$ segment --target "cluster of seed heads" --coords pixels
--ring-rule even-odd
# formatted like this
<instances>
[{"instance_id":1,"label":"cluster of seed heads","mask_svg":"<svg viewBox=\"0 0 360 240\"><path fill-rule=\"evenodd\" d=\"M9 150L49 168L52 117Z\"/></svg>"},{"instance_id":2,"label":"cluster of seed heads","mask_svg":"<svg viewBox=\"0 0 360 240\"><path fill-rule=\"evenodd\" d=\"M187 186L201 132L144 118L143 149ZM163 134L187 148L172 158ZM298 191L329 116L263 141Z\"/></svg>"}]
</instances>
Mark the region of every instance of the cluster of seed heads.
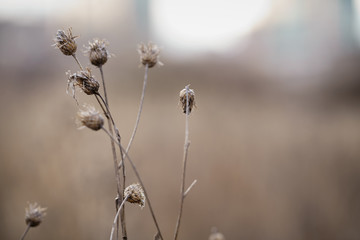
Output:
<instances>
[{"instance_id":1,"label":"cluster of seed heads","mask_svg":"<svg viewBox=\"0 0 360 240\"><path fill-rule=\"evenodd\" d=\"M99 95L99 90L100 84L92 75L90 69L83 70L81 65L75 55L77 48L75 40L76 36L73 35L70 27L66 32L62 30L58 30L54 40L56 48L57 48L66 56L72 55L78 63L81 70L72 74L68 71L68 89L72 89L74 99L75 97L75 87L79 87L86 95ZM107 61L110 55L106 48L108 44L105 40L96 39L92 42L89 42L89 46L86 48L86 52L92 65L101 68ZM80 126L89 128L96 131L102 129L104 124L104 119L94 107L86 106L85 109L78 112L77 120ZM159 60L160 48L151 42L146 45L142 43L138 47L138 51L140 55L140 61L145 67L150 68L154 67L156 64L163 65ZM138 182L127 187L123 192L127 202L138 204L142 209L145 205L146 197L143 189ZM39 225L45 215L45 208L41 208L38 204L30 204L28 209L26 209L26 223L33 227ZM180 101L184 113L190 113L195 105L195 92L187 86L182 90L180 92ZM213 235L208 239L215 240L223 240L219 234ZM159 231L156 238L160 238L160 232Z\"/></svg>"},{"instance_id":2,"label":"cluster of seed heads","mask_svg":"<svg viewBox=\"0 0 360 240\"><path fill-rule=\"evenodd\" d=\"M48 208L43 208L37 203L29 203L28 207L25 210L25 223L31 227L35 227L39 225L42 221L44 217L46 214L46 209Z\"/></svg>"}]
</instances>

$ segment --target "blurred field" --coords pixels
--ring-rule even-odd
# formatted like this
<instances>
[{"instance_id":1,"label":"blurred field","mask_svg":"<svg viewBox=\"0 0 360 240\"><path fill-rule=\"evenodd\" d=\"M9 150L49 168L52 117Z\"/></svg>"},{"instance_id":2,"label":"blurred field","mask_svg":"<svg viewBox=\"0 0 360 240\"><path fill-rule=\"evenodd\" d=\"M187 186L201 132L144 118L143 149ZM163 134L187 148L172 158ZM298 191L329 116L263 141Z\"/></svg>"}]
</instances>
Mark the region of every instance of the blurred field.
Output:
<instances>
[{"instance_id":1,"label":"blurred field","mask_svg":"<svg viewBox=\"0 0 360 240\"><path fill-rule=\"evenodd\" d=\"M178 211L182 154L184 138L184 117L178 104L178 92L190 82L196 94L197 107L190 116L190 147L187 180L188 185L195 179L199 180L186 199L180 235L180 239L208 239L211 227L216 226L229 239L293 239L331 239L354 240L360 237L360 125L359 50L344 51L327 66L327 70L313 76L294 74L294 78L305 78L316 83L297 87L291 84L284 84L285 80L272 73L284 67L279 60L279 68L267 73L262 66L255 64L261 57L250 50L225 56L212 54L180 59L167 53L164 46L161 60L165 65L150 70L142 119L130 154L135 162L147 188L161 228L167 240L172 236ZM1 26L0 63L2 91L0 102L0 239L18 239L25 228L24 211L27 202L38 202L48 208L48 214L41 226L30 230L27 239L105 239L109 237L114 214L115 182L109 140L105 133L77 129L74 120L77 109L75 101L66 92L66 69L76 70L75 62L51 47L51 40L59 27L55 25L24 27L4 22ZM135 121L143 81L143 69L138 67L136 44L142 41L141 36L130 34L121 42L117 33L104 30L98 37L110 35L110 51L116 54L104 67L111 107L124 142L128 141ZM156 233L147 206L143 209L127 204L126 211L129 239L149 239ZM96 34L79 27L75 33L85 32L78 40L80 47ZM93 99L78 92L80 103L95 103ZM133 172L127 168L128 184L136 182ZM81 63L87 65L87 58L80 55ZM249 62L240 56L249 56ZM94 74L99 78L99 72L94 70Z\"/></svg>"}]
</instances>

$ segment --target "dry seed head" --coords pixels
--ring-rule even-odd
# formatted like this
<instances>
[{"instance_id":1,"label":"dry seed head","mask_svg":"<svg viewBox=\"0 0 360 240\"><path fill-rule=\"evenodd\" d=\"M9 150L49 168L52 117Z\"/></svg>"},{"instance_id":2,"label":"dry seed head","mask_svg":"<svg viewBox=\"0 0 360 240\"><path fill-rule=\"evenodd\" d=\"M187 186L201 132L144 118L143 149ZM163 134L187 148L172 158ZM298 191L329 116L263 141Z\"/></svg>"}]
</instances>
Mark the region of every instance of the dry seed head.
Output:
<instances>
[{"instance_id":1,"label":"dry seed head","mask_svg":"<svg viewBox=\"0 0 360 240\"><path fill-rule=\"evenodd\" d=\"M100 86L99 82L93 77L89 68L88 67L86 71L80 71L78 72L73 74L67 73L69 75L68 80L68 90L70 87L73 91L73 96L75 87L76 86L80 87L87 95L97 94Z\"/></svg>"},{"instance_id":2,"label":"dry seed head","mask_svg":"<svg viewBox=\"0 0 360 240\"><path fill-rule=\"evenodd\" d=\"M145 205L145 202L146 198L143 190L140 184L138 183L134 184L132 184L127 187L124 192L124 197L129 196L127 199L128 202L138 204L142 209Z\"/></svg>"},{"instance_id":3,"label":"dry seed head","mask_svg":"<svg viewBox=\"0 0 360 240\"><path fill-rule=\"evenodd\" d=\"M32 203L28 203L29 206L25 209L25 221L27 225L30 225L30 227L35 227L39 225L42 221L44 217L46 214L46 209L48 208L42 208L39 204L35 202L36 203L30 204Z\"/></svg>"},{"instance_id":4,"label":"dry seed head","mask_svg":"<svg viewBox=\"0 0 360 240\"><path fill-rule=\"evenodd\" d=\"M81 110L78 112L78 116L77 121L80 126L85 126L91 129L96 131L101 129L102 128L104 124L104 120L103 118L98 111L96 111L94 107L90 106L85 106L86 109L85 110Z\"/></svg>"},{"instance_id":5,"label":"dry seed head","mask_svg":"<svg viewBox=\"0 0 360 240\"><path fill-rule=\"evenodd\" d=\"M75 53L77 49L77 45L74 39L78 37L76 36L74 36L73 37L71 28L69 28L66 33L62 30L58 30L56 35L54 39L55 43L54 46L56 46L63 54L68 56L71 55L75 54Z\"/></svg>"},{"instance_id":6,"label":"dry seed head","mask_svg":"<svg viewBox=\"0 0 360 240\"><path fill-rule=\"evenodd\" d=\"M183 113L187 114L186 113L187 103L187 94L185 93L188 93L189 111L188 113L190 114L193 107L193 106L197 106L195 104L195 94L193 89L189 89L187 85L183 90L181 90L179 95L180 97L180 102L182 105Z\"/></svg>"},{"instance_id":7,"label":"dry seed head","mask_svg":"<svg viewBox=\"0 0 360 240\"><path fill-rule=\"evenodd\" d=\"M160 63L158 64L163 65L159 60L159 56L160 50L157 45L154 44L150 42L146 45L142 43L138 45L138 51L140 55L140 59L141 63L145 66L148 65L149 68L151 68L157 64L155 63Z\"/></svg>"},{"instance_id":8,"label":"dry seed head","mask_svg":"<svg viewBox=\"0 0 360 240\"><path fill-rule=\"evenodd\" d=\"M90 62L94 65L98 67L100 67L105 64L110 56L109 52L107 51L106 47L108 44L109 43L105 40L94 39L94 41L93 42L89 42L89 46L87 47L86 51L89 55Z\"/></svg>"}]
</instances>

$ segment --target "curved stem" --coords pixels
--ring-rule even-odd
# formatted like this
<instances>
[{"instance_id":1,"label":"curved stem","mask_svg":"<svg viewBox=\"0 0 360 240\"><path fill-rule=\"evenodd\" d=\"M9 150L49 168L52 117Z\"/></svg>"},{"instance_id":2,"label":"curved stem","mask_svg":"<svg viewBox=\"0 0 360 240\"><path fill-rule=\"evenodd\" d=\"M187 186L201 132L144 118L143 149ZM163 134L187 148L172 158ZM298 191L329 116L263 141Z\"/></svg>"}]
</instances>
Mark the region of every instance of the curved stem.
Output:
<instances>
[{"instance_id":1,"label":"curved stem","mask_svg":"<svg viewBox=\"0 0 360 240\"><path fill-rule=\"evenodd\" d=\"M185 192L185 186L186 166L188 153L188 149L190 145L189 138L189 85L185 86L186 92L186 108L185 129L185 141L184 146L183 165L182 180L181 189L180 204L179 213L176 225L174 237L174 240L176 240L178 236L183 209L184 200L186 195Z\"/></svg>"},{"instance_id":2,"label":"curved stem","mask_svg":"<svg viewBox=\"0 0 360 240\"><path fill-rule=\"evenodd\" d=\"M23 240L25 237L30 228L30 224L28 224L23 234L20 239L21 240Z\"/></svg>"},{"instance_id":3,"label":"curved stem","mask_svg":"<svg viewBox=\"0 0 360 240\"><path fill-rule=\"evenodd\" d=\"M124 205L124 204L130 195L127 195L123 200L121 204L118 209L114 219L111 232L110 239L111 240L113 239L113 235L114 231L117 221L117 220L119 216L119 214L121 210Z\"/></svg>"},{"instance_id":4,"label":"curved stem","mask_svg":"<svg viewBox=\"0 0 360 240\"><path fill-rule=\"evenodd\" d=\"M81 64L77 58L75 54L76 53L72 54L72 55L79 66L82 71L83 71L83 68Z\"/></svg>"},{"instance_id":5,"label":"curved stem","mask_svg":"<svg viewBox=\"0 0 360 240\"><path fill-rule=\"evenodd\" d=\"M112 123L114 126L119 143L120 141L120 135L115 125L114 119L113 119L109 108L109 104L105 82L105 80L102 66L99 67L99 68L101 75L105 100L102 98L100 94L99 93L100 98L104 101L104 103L107 110L108 118L108 120L109 131L112 135L113 133ZM123 181L122 190L120 194L120 176L118 170L118 164L115 147L114 141L111 139L111 146L113 154L114 162L115 165L115 161L116 162L116 166L114 165L114 166L116 173L117 180L119 184L118 189L118 193L119 197L123 200L123 193L125 189L125 180L126 178L124 165L123 168ZM121 213L121 222L123 237L123 239L127 239L127 234L125 220L125 207L123 207ZM121 159L123 159L123 155L121 150L120 148ZM118 207L118 205L115 206Z\"/></svg>"},{"instance_id":6,"label":"curved stem","mask_svg":"<svg viewBox=\"0 0 360 240\"><path fill-rule=\"evenodd\" d=\"M126 150L127 154L129 151L135 136L139 123L143 106L144 99L147 82L148 74L148 70L149 68L147 63L145 66L145 70L143 86L142 93L139 106L139 110L137 116L136 122L134 127L133 132L130 139L127 147Z\"/></svg>"},{"instance_id":7,"label":"curved stem","mask_svg":"<svg viewBox=\"0 0 360 240\"><path fill-rule=\"evenodd\" d=\"M104 128L101 128L106 132L104 133L108 134L123 151L125 156L128 160L135 174L139 181L139 182L143 189L144 193L146 197L146 200L148 204L153 220L157 229L159 235L162 240L163 238L158 224L153 210L151 204L150 200L145 187L143 183L139 173L134 163L131 159L130 157L120 143Z\"/></svg>"}]
</instances>

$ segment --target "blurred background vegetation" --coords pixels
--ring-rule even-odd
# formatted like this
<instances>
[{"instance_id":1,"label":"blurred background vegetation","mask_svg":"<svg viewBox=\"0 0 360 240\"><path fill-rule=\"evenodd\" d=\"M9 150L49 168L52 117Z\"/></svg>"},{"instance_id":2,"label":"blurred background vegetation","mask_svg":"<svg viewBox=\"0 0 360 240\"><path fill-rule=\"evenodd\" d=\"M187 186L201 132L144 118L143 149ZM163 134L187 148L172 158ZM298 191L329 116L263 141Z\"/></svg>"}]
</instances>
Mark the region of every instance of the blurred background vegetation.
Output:
<instances>
[{"instance_id":1,"label":"blurred background vegetation","mask_svg":"<svg viewBox=\"0 0 360 240\"><path fill-rule=\"evenodd\" d=\"M187 181L199 180L186 199L180 239L207 239L214 225L229 239L328 239L356 240L360 238L360 67L360 0L255 0L251 1L187 0L177 2L162 0L79 0L46 1L0 0L0 67L2 92L0 101L0 239L18 239L25 228L24 209L28 200L48 207L48 215L42 224L29 232L27 239L105 239L109 237L114 213L115 181L108 137L103 133L77 129L74 120L77 109L75 101L66 92L66 70L77 71L77 66L71 57L66 57L52 46L56 30L72 27L79 47L79 57L83 65L90 65L87 57L80 53L82 47L94 38L106 38L110 43L108 50L115 55L104 67L111 106L124 142L128 141L135 121L142 85L144 69L139 67L137 43L152 41L161 47L161 60L165 66L150 69L148 87L140 126L130 153L143 177L165 238L172 237L178 210L184 131L184 117L178 104L178 92L189 83L196 93L197 107L190 116L190 148ZM156 231L146 206L142 211L136 206L126 205L129 239L150 239ZM95 103L91 97L78 94L80 103ZM137 181L128 167L128 184ZM99 72L93 68L93 73L100 79Z\"/></svg>"}]
</instances>

